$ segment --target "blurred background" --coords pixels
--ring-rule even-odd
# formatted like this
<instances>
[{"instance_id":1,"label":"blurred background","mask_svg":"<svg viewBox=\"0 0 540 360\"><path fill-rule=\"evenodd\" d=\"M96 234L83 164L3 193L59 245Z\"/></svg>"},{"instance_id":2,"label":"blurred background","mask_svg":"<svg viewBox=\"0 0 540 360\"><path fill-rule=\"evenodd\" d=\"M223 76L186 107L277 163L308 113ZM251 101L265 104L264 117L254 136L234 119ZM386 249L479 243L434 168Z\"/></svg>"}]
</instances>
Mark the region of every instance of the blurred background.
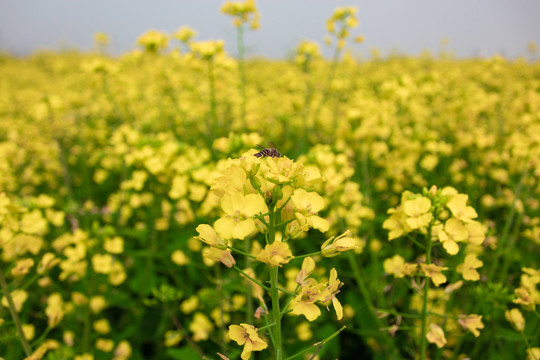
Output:
<instances>
[{"instance_id":1,"label":"blurred background","mask_svg":"<svg viewBox=\"0 0 540 360\"><path fill-rule=\"evenodd\" d=\"M425 49L435 54L442 50L451 51L458 57L487 57L497 54L510 58L529 54L531 44L540 44L540 1L532 0L464 0L442 1L414 0L356 0L265 0L256 2L262 15L260 30L248 32L246 37L247 55L274 58L285 58L302 39L323 42L325 31L324 23L336 6L357 5L360 24L354 35L364 35L365 42L357 46L358 53L367 54L375 47L384 55L394 53L417 55ZM229 18L218 11L225 0L190 1L186 0L75 1L69 0L25 1L0 0L0 50L21 56L39 50L48 49L55 50L78 49L86 52L92 49L93 35L100 30L111 36L110 54L116 55L134 49L137 37L150 29L172 32L182 25L189 25L199 32L196 40L225 39L227 51L234 55L236 51L235 31ZM324 53L328 56L331 51L323 46Z\"/></svg>"}]
</instances>

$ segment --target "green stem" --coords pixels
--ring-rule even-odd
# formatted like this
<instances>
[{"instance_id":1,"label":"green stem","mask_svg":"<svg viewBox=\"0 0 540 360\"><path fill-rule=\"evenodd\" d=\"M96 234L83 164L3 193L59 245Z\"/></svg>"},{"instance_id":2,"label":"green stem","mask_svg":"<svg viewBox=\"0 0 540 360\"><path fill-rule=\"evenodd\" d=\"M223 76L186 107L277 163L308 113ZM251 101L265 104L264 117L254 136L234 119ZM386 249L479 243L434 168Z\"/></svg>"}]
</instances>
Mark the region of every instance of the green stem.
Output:
<instances>
[{"instance_id":1,"label":"green stem","mask_svg":"<svg viewBox=\"0 0 540 360\"><path fill-rule=\"evenodd\" d=\"M267 287L257 280L253 278L247 274L239 268L237 266L233 266L233 268L239 272L242 275L251 281L258 285L266 291L270 292L271 290L271 289ZM249 297L251 297L251 292L249 293ZM249 290L251 291L251 289Z\"/></svg>"},{"instance_id":2,"label":"green stem","mask_svg":"<svg viewBox=\"0 0 540 360\"><path fill-rule=\"evenodd\" d=\"M273 319L275 324L273 331L275 342L275 346L276 360L282 360L283 358L282 350L281 327L281 320L279 299L278 280L278 273L279 267L270 267L271 294Z\"/></svg>"},{"instance_id":3,"label":"green stem","mask_svg":"<svg viewBox=\"0 0 540 360\"><path fill-rule=\"evenodd\" d=\"M0 284L2 288L5 297L8 303L8 307L12 318L15 324L17 331L19 339L25 352L26 356L31 356L32 352L31 348L26 338L22 329L22 325L17 313L13 300L9 291L7 285L4 274L0 267Z\"/></svg>"},{"instance_id":4,"label":"green stem","mask_svg":"<svg viewBox=\"0 0 540 360\"><path fill-rule=\"evenodd\" d=\"M380 331L383 327L379 318L375 312L376 308L370 292L367 287L361 272L354 253L352 252L348 252L347 255L349 262L351 268L353 272L353 276L357 284L359 290L373 320L377 329L377 333L380 337L380 341L385 343L385 349L392 354L396 354L396 350L395 345L393 341L389 336L387 332Z\"/></svg>"},{"instance_id":5,"label":"green stem","mask_svg":"<svg viewBox=\"0 0 540 360\"><path fill-rule=\"evenodd\" d=\"M269 266L270 275L271 289L270 288L272 304L272 316L275 326L272 332L274 337L275 353L275 360L283 360L281 331L281 320L279 295L278 272L280 267L274 266L276 267ZM271 245L275 240L275 230L276 214L272 212L269 217L270 225L268 229L268 240Z\"/></svg>"},{"instance_id":6,"label":"green stem","mask_svg":"<svg viewBox=\"0 0 540 360\"><path fill-rule=\"evenodd\" d=\"M234 252L236 252L247 257L248 258L252 259L256 259L256 257L252 255L247 252L240 250L230 246L227 246L228 249ZM248 265L247 263L246 261L246 265ZM248 267L250 266L245 266Z\"/></svg>"},{"instance_id":7,"label":"green stem","mask_svg":"<svg viewBox=\"0 0 540 360\"><path fill-rule=\"evenodd\" d=\"M421 336L420 343L420 359L425 360L426 358L427 343L426 338L427 331L428 309L428 300L430 280L431 279L427 278L426 279L424 286L423 300L422 315ZM431 251L433 242L431 234L432 230L432 224L430 224L427 232L426 263L427 265L431 264Z\"/></svg>"},{"instance_id":8,"label":"green stem","mask_svg":"<svg viewBox=\"0 0 540 360\"><path fill-rule=\"evenodd\" d=\"M321 251L317 251L317 252L307 254L298 256L295 256L292 260L302 259L303 258L313 256L320 255L321 253Z\"/></svg>"}]
</instances>

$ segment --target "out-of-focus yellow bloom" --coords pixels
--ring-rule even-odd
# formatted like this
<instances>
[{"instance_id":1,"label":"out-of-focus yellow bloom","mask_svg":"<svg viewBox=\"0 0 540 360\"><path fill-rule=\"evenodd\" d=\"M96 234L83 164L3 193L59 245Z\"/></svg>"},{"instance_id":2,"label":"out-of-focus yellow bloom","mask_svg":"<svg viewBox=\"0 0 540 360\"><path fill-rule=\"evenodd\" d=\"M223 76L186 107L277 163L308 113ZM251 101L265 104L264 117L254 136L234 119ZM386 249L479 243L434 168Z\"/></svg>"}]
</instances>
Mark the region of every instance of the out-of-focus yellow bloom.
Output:
<instances>
[{"instance_id":1,"label":"out-of-focus yellow bloom","mask_svg":"<svg viewBox=\"0 0 540 360\"><path fill-rule=\"evenodd\" d=\"M447 279L445 275L440 271L445 270L449 269L448 268L435 265L436 264L420 264L420 267L422 271L425 275L431 279L435 286L438 286L443 283L447 281Z\"/></svg>"},{"instance_id":2,"label":"out-of-focus yellow bloom","mask_svg":"<svg viewBox=\"0 0 540 360\"><path fill-rule=\"evenodd\" d=\"M199 300L197 296L193 295L187 299L182 302L180 306L180 309L183 313L188 314L196 310L199 304Z\"/></svg>"},{"instance_id":3,"label":"out-of-focus yellow bloom","mask_svg":"<svg viewBox=\"0 0 540 360\"><path fill-rule=\"evenodd\" d=\"M256 5L255 0L245 0L244 2L238 1L229 1L225 2L221 8L221 12L225 14L233 16L233 24L235 27L239 27L246 23L250 22L251 29L258 29L260 25L259 22L260 14L257 9Z\"/></svg>"},{"instance_id":4,"label":"out-of-focus yellow bloom","mask_svg":"<svg viewBox=\"0 0 540 360\"><path fill-rule=\"evenodd\" d=\"M473 314L469 315L461 315L458 320L458 323L464 328L472 332L475 337L477 337L480 335L480 331L477 329L483 329L484 325L481 320L482 316L480 315Z\"/></svg>"},{"instance_id":5,"label":"out-of-focus yellow bloom","mask_svg":"<svg viewBox=\"0 0 540 360\"><path fill-rule=\"evenodd\" d=\"M182 26L177 29L177 31L172 34L173 37L180 41L185 43L189 43L193 38L197 36L197 31L196 31L192 28L188 26Z\"/></svg>"},{"instance_id":6,"label":"out-of-focus yellow bloom","mask_svg":"<svg viewBox=\"0 0 540 360\"><path fill-rule=\"evenodd\" d=\"M16 312L20 312L21 311L24 304L28 297L28 293L24 290L18 289L14 289L10 294L13 301ZM1 300L1 304L6 308L8 307L8 302L5 296L3 296Z\"/></svg>"},{"instance_id":7,"label":"out-of-focus yellow bloom","mask_svg":"<svg viewBox=\"0 0 540 360\"><path fill-rule=\"evenodd\" d=\"M536 307L535 299L534 298L531 292L527 287L522 286L520 287L515 289L513 293L517 296L516 297L513 301L515 303L521 305L525 309L530 311L534 311ZM533 291L535 290L534 288Z\"/></svg>"},{"instance_id":8,"label":"out-of-focus yellow bloom","mask_svg":"<svg viewBox=\"0 0 540 360\"><path fill-rule=\"evenodd\" d=\"M114 351L114 356L112 360L126 360L130 358L132 353L132 348L129 342L125 340L122 340L117 346Z\"/></svg>"},{"instance_id":9,"label":"out-of-focus yellow bloom","mask_svg":"<svg viewBox=\"0 0 540 360\"><path fill-rule=\"evenodd\" d=\"M202 312L196 312L189 326L190 331L193 333L193 340L199 342L197 341L207 340L211 332L214 328L213 324L210 321Z\"/></svg>"},{"instance_id":10,"label":"out-of-focus yellow bloom","mask_svg":"<svg viewBox=\"0 0 540 360\"><path fill-rule=\"evenodd\" d=\"M208 40L210 41L198 42L194 42L190 43L190 49L194 55L208 61L213 60L215 56L222 54L224 51L224 40Z\"/></svg>"},{"instance_id":11,"label":"out-of-focus yellow bloom","mask_svg":"<svg viewBox=\"0 0 540 360\"><path fill-rule=\"evenodd\" d=\"M187 257L183 251L179 250L175 250L171 255L171 259L176 265L180 266L184 266L190 263L190 261L189 257Z\"/></svg>"},{"instance_id":12,"label":"out-of-focus yellow bloom","mask_svg":"<svg viewBox=\"0 0 540 360\"><path fill-rule=\"evenodd\" d=\"M47 352L47 351L52 350L59 349L60 345L57 340L47 339L42 342L34 352L29 356L24 359L27 360L39 360L43 358Z\"/></svg>"},{"instance_id":13,"label":"out-of-focus yellow bloom","mask_svg":"<svg viewBox=\"0 0 540 360\"><path fill-rule=\"evenodd\" d=\"M94 360L94 356L93 355L89 353L87 353L80 355L76 355L74 358L74 360Z\"/></svg>"},{"instance_id":14,"label":"out-of-focus yellow bloom","mask_svg":"<svg viewBox=\"0 0 540 360\"><path fill-rule=\"evenodd\" d=\"M437 348L442 348L447 342L443 329L439 326L435 324L431 323L429 332L426 334L426 338L428 342L436 344Z\"/></svg>"},{"instance_id":15,"label":"out-of-focus yellow bloom","mask_svg":"<svg viewBox=\"0 0 540 360\"><path fill-rule=\"evenodd\" d=\"M522 314L517 308L514 308L510 310L506 310L505 315L506 320L510 322L514 329L520 332L524 331L525 325L525 320Z\"/></svg>"},{"instance_id":16,"label":"out-of-focus yellow bloom","mask_svg":"<svg viewBox=\"0 0 540 360\"><path fill-rule=\"evenodd\" d=\"M468 254L465 259L463 264L458 265L456 271L462 274L464 280L476 281L480 279L480 275L476 269L483 266L483 262L478 259L475 254Z\"/></svg>"},{"instance_id":17,"label":"out-of-focus yellow bloom","mask_svg":"<svg viewBox=\"0 0 540 360\"><path fill-rule=\"evenodd\" d=\"M11 270L11 274L15 277L19 277L24 275L28 273L33 266L34 264L34 260L30 258L27 258L23 259L19 259Z\"/></svg>"},{"instance_id":18,"label":"out-of-focus yellow bloom","mask_svg":"<svg viewBox=\"0 0 540 360\"><path fill-rule=\"evenodd\" d=\"M112 272L114 262L115 260L113 256L109 254L95 254L92 258L92 264L93 268L96 273L108 274Z\"/></svg>"},{"instance_id":19,"label":"out-of-focus yellow bloom","mask_svg":"<svg viewBox=\"0 0 540 360\"><path fill-rule=\"evenodd\" d=\"M93 329L100 334L105 334L109 333L111 329L110 326L110 325L107 319L103 318L104 319L99 319L94 322L93 325Z\"/></svg>"},{"instance_id":20,"label":"out-of-focus yellow bloom","mask_svg":"<svg viewBox=\"0 0 540 360\"><path fill-rule=\"evenodd\" d=\"M239 325L230 325L228 334L231 339L237 342L240 346L244 345L244 347L241 356L242 360L248 360L251 356L251 352L256 351L261 351L267 348L267 343L258 337L257 329L253 326L248 324L243 323Z\"/></svg>"},{"instance_id":21,"label":"out-of-focus yellow bloom","mask_svg":"<svg viewBox=\"0 0 540 360\"><path fill-rule=\"evenodd\" d=\"M107 302L104 296L93 296L90 300L89 305L91 310L93 314L97 314L101 312L107 305Z\"/></svg>"},{"instance_id":22,"label":"out-of-focus yellow bloom","mask_svg":"<svg viewBox=\"0 0 540 360\"><path fill-rule=\"evenodd\" d=\"M71 347L72 346L74 345L75 341L75 335L73 331L64 331L62 335L63 335L62 338L65 344Z\"/></svg>"},{"instance_id":23,"label":"out-of-focus yellow bloom","mask_svg":"<svg viewBox=\"0 0 540 360\"><path fill-rule=\"evenodd\" d=\"M391 258L386 259L383 263L383 267L386 273L390 274L397 278L401 278L405 276L409 276L415 273L419 264L406 263L404 259L399 255L397 254Z\"/></svg>"},{"instance_id":24,"label":"out-of-focus yellow bloom","mask_svg":"<svg viewBox=\"0 0 540 360\"><path fill-rule=\"evenodd\" d=\"M27 340L31 340L34 338L35 334L35 329L34 325L30 324L22 324L22 328L24 335L24 336Z\"/></svg>"},{"instance_id":25,"label":"out-of-focus yellow bloom","mask_svg":"<svg viewBox=\"0 0 540 360\"><path fill-rule=\"evenodd\" d=\"M94 42L99 45L109 45L111 41L110 36L104 32L96 32L94 35Z\"/></svg>"},{"instance_id":26,"label":"out-of-focus yellow bloom","mask_svg":"<svg viewBox=\"0 0 540 360\"><path fill-rule=\"evenodd\" d=\"M110 352L113 350L114 346L114 341L110 339L98 338L95 343L95 348L101 351L106 352Z\"/></svg>"},{"instance_id":27,"label":"out-of-focus yellow bloom","mask_svg":"<svg viewBox=\"0 0 540 360\"><path fill-rule=\"evenodd\" d=\"M142 46L146 52L151 53L157 53L163 49L168 48L169 39L169 35L163 32L155 30L149 30L137 39L137 45Z\"/></svg>"},{"instance_id":28,"label":"out-of-focus yellow bloom","mask_svg":"<svg viewBox=\"0 0 540 360\"><path fill-rule=\"evenodd\" d=\"M166 332L164 336L165 338L164 342L166 347L170 347L178 345L183 338L181 331L177 330L170 330Z\"/></svg>"},{"instance_id":29,"label":"out-of-focus yellow bloom","mask_svg":"<svg viewBox=\"0 0 540 360\"><path fill-rule=\"evenodd\" d=\"M311 339L313 335L312 331L311 331L309 322L304 321L297 325L296 329L295 329L299 340L303 341L307 341Z\"/></svg>"},{"instance_id":30,"label":"out-of-focus yellow bloom","mask_svg":"<svg viewBox=\"0 0 540 360\"><path fill-rule=\"evenodd\" d=\"M412 231L411 227L406 222L407 218L406 214L401 211L394 209L389 209L388 212L391 216L383 222L383 229L389 230L388 239L390 241L400 237L408 232Z\"/></svg>"},{"instance_id":31,"label":"out-of-focus yellow bloom","mask_svg":"<svg viewBox=\"0 0 540 360\"><path fill-rule=\"evenodd\" d=\"M526 350L527 356L526 360L540 360L540 348L538 347L533 347Z\"/></svg>"},{"instance_id":32,"label":"out-of-focus yellow bloom","mask_svg":"<svg viewBox=\"0 0 540 360\"><path fill-rule=\"evenodd\" d=\"M121 237L117 236L109 239L106 239L104 243L104 249L108 252L112 254L119 254L123 253L124 249L124 241Z\"/></svg>"},{"instance_id":33,"label":"out-of-focus yellow bloom","mask_svg":"<svg viewBox=\"0 0 540 360\"><path fill-rule=\"evenodd\" d=\"M57 293L53 293L48 297L45 312L48 318L48 326L52 328L56 327L65 315L64 307L64 303L61 294Z\"/></svg>"},{"instance_id":34,"label":"out-of-focus yellow bloom","mask_svg":"<svg viewBox=\"0 0 540 360\"><path fill-rule=\"evenodd\" d=\"M325 232L329 229L329 224L327 220L318 216L318 212L322 210L326 205L325 201L320 195L315 192L308 192L303 189L296 189L291 197L291 200L295 207L294 214L303 231L306 231L310 228L314 228L320 230L321 232Z\"/></svg>"}]
</instances>

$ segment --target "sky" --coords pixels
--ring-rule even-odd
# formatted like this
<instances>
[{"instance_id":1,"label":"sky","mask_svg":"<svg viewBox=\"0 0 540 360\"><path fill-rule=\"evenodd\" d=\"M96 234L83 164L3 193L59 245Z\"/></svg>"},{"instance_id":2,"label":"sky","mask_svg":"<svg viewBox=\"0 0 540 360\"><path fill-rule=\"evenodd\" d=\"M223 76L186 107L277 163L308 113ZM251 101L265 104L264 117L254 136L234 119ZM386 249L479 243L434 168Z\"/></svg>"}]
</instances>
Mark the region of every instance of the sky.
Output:
<instances>
[{"instance_id":1,"label":"sky","mask_svg":"<svg viewBox=\"0 0 540 360\"><path fill-rule=\"evenodd\" d=\"M261 28L246 34L247 56L261 56L269 58L285 58L302 39L320 42L324 53L329 56L331 50L323 45L325 21L337 6L357 6L359 25L351 35L364 35L365 43L355 46L355 51L367 55L374 46L385 55L394 52L416 56L426 49L437 55L443 39L448 40L447 50L451 50L459 57L489 57L497 54L511 58L528 54L527 46L531 41L540 46L540 1L536 0L310 0L258 0L257 4L261 14ZM111 37L110 53L117 55L136 49L136 38L151 28L170 33L187 24L199 32L196 40L224 39L228 53L236 54L236 32L230 17L219 12L224 0L0 0L0 50L23 56L38 50L55 50L71 48L87 51L92 50L94 34L101 30Z\"/></svg>"}]
</instances>

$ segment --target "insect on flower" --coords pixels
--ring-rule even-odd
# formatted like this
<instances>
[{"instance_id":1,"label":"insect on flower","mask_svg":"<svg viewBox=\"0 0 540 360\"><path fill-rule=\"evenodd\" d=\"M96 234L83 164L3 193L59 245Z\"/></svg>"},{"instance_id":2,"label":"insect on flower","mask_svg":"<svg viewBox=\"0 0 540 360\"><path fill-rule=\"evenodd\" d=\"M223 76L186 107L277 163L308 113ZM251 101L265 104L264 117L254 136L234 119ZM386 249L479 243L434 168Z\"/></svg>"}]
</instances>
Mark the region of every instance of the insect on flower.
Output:
<instances>
[{"instance_id":1,"label":"insect on flower","mask_svg":"<svg viewBox=\"0 0 540 360\"><path fill-rule=\"evenodd\" d=\"M266 148L260 145L256 145L262 149L262 150L255 154L254 155L254 156L259 157L273 157L271 158L277 157L281 157L281 153L275 148L273 143L271 141L269 144L270 148Z\"/></svg>"}]
</instances>

